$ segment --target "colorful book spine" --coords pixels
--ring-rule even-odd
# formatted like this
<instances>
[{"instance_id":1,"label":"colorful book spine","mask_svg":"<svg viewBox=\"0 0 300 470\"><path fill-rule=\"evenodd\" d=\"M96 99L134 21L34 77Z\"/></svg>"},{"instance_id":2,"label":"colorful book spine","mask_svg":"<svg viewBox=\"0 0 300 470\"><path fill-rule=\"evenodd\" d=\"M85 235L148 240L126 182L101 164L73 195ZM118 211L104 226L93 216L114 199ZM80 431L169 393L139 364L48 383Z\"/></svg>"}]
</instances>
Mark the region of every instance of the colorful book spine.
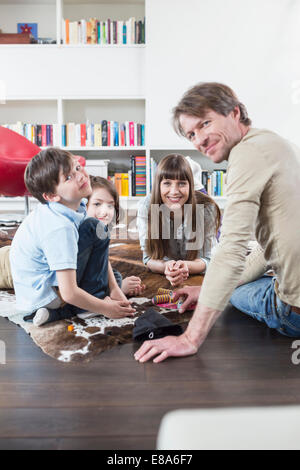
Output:
<instances>
[{"instance_id":1,"label":"colorful book spine","mask_svg":"<svg viewBox=\"0 0 300 470\"><path fill-rule=\"evenodd\" d=\"M65 22L65 43L68 44L70 43L69 28L69 19L66 19Z\"/></svg>"},{"instance_id":2,"label":"colorful book spine","mask_svg":"<svg viewBox=\"0 0 300 470\"><path fill-rule=\"evenodd\" d=\"M122 173L121 180L121 195L124 196L129 196L129 184L128 173Z\"/></svg>"},{"instance_id":3,"label":"colorful book spine","mask_svg":"<svg viewBox=\"0 0 300 470\"><path fill-rule=\"evenodd\" d=\"M49 146L53 145L53 141L52 141L51 140L51 130L52 126L48 125L46 125L46 145ZM53 137L52 139L53 140Z\"/></svg>"},{"instance_id":4,"label":"colorful book spine","mask_svg":"<svg viewBox=\"0 0 300 470\"><path fill-rule=\"evenodd\" d=\"M97 44L97 20L96 18L92 18L90 19L91 27L91 44Z\"/></svg>"},{"instance_id":5,"label":"colorful book spine","mask_svg":"<svg viewBox=\"0 0 300 470\"><path fill-rule=\"evenodd\" d=\"M127 44L127 27L125 21L123 24L123 44Z\"/></svg>"},{"instance_id":6,"label":"colorful book spine","mask_svg":"<svg viewBox=\"0 0 300 470\"><path fill-rule=\"evenodd\" d=\"M136 178L135 176L136 184L136 196L145 196L146 194L146 156L135 156L136 172Z\"/></svg>"},{"instance_id":7,"label":"colorful book spine","mask_svg":"<svg viewBox=\"0 0 300 470\"><path fill-rule=\"evenodd\" d=\"M111 122L109 121L107 121L107 145L110 146L111 146Z\"/></svg>"},{"instance_id":8,"label":"colorful book spine","mask_svg":"<svg viewBox=\"0 0 300 470\"><path fill-rule=\"evenodd\" d=\"M145 146L145 125L143 124L141 124L141 146Z\"/></svg>"},{"instance_id":9,"label":"colorful book spine","mask_svg":"<svg viewBox=\"0 0 300 470\"><path fill-rule=\"evenodd\" d=\"M85 147L86 145L86 124L80 124L80 143L81 147Z\"/></svg>"},{"instance_id":10,"label":"colorful book spine","mask_svg":"<svg viewBox=\"0 0 300 470\"><path fill-rule=\"evenodd\" d=\"M134 122L129 122L129 146L134 146Z\"/></svg>"},{"instance_id":11,"label":"colorful book spine","mask_svg":"<svg viewBox=\"0 0 300 470\"><path fill-rule=\"evenodd\" d=\"M115 173L114 175L115 181L114 179L114 184L119 195L120 197L122 194L122 173Z\"/></svg>"},{"instance_id":12,"label":"colorful book spine","mask_svg":"<svg viewBox=\"0 0 300 470\"><path fill-rule=\"evenodd\" d=\"M100 44L101 44L101 22L99 21L97 21L97 43Z\"/></svg>"},{"instance_id":13,"label":"colorful book spine","mask_svg":"<svg viewBox=\"0 0 300 470\"><path fill-rule=\"evenodd\" d=\"M101 124L102 130L102 146L107 146L108 144L107 136L108 134L107 126L107 122L106 120L102 120Z\"/></svg>"},{"instance_id":14,"label":"colorful book spine","mask_svg":"<svg viewBox=\"0 0 300 470\"><path fill-rule=\"evenodd\" d=\"M136 166L135 157L133 154L131 157L131 178L132 176L131 183L132 183L131 190L132 196L136 196Z\"/></svg>"},{"instance_id":15,"label":"colorful book spine","mask_svg":"<svg viewBox=\"0 0 300 470\"><path fill-rule=\"evenodd\" d=\"M125 146L125 125L123 122L120 126L120 146Z\"/></svg>"},{"instance_id":16,"label":"colorful book spine","mask_svg":"<svg viewBox=\"0 0 300 470\"><path fill-rule=\"evenodd\" d=\"M118 122L114 122L114 146L119 146L119 126Z\"/></svg>"},{"instance_id":17,"label":"colorful book spine","mask_svg":"<svg viewBox=\"0 0 300 470\"><path fill-rule=\"evenodd\" d=\"M46 125L42 124L42 147L46 147L47 145L47 140L46 129Z\"/></svg>"},{"instance_id":18,"label":"colorful book spine","mask_svg":"<svg viewBox=\"0 0 300 470\"><path fill-rule=\"evenodd\" d=\"M62 126L62 131L61 136L62 134L62 140L61 144L62 146L66 146L66 126L64 123Z\"/></svg>"},{"instance_id":19,"label":"colorful book spine","mask_svg":"<svg viewBox=\"0 0 300 470\"><path fill-rule=\"evenodd\" d=\"M108 18L107 23L107 40L108 44L112 44L112 27L111 20L112 19Z\"/></svg>"}]
</instances>

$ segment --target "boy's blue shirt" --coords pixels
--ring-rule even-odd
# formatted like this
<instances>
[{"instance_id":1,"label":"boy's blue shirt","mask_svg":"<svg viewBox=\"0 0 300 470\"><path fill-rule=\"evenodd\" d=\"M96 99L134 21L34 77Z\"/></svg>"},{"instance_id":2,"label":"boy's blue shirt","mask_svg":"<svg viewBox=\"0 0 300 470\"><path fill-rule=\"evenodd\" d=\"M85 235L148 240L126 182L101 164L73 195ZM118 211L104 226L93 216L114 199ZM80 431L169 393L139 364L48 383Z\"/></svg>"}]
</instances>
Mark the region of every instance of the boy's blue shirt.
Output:
<instances>
[{"instance_id":1,"label":"boy's blue shirt","mask_svg":"<svg viewBox=\"0 0 300 470\"><path fill-rule=\"evenodd\" d=\"M57 297L53 287L57 285L56 271L66 269L77 269L78 240L79 236L78 231L80 225L86 216L86 204L82 201L77 212L59 203L53 202L41 204L26 218L17 231L11 246L10 255L11 268L16 296L17 310L29 314L48 304Z\"/></svg>"}]
</instances>

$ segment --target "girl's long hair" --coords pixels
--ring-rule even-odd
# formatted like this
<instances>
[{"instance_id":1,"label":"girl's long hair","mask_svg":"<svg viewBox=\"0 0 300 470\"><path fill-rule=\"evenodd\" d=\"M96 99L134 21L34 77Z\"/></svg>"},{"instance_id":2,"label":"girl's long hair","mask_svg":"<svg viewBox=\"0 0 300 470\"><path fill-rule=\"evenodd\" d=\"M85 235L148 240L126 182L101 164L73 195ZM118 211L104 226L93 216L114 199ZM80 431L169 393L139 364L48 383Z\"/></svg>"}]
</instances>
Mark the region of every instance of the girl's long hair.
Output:
<instances>
[{"instance_id":1,"label":"girl's long hair","mask_svg":"<svg viewBox=\"0 0 300 470\"><path fill-rule=\"evenodd\" d=\"M102 188L107 190L112 197L114 201L115 207L115 220L116 226L119 222L119 217L120 213L119 204L119 196L117 191L115 187L112 182L102 177L98 176L91 176L90 174L90 180L92 191L93 191L98 188ZM90 197L89 195L88 200L89 202Z\"/></svg>"},{"instance_id":2,"label":"girl's long hair","mask_svg":"<svg viewBox=\"0 0 300 470\"><path fill-rule=\"evenodd\" d=\"M162 238L162 225L163 223L161 210L159 213L159 239L151 239L151 208L152 204L164 204L161 197L160 186L162 179L189 181L189 197L185 204L190 204L192 207L192 231L196 233L196 204L203 204L204 206L211 205L215 207L216 216L215 225L217 234L220 224L220 220L221 216L219 207L212 198L202 192L194 190L194 183L193 174L190 165L183 155L175 154L170 154L163 158L158 165L154 180L148 216L148 237L146 246L148 254L154 259L163 259L164 256L170 256L169 240ZM187 260L195 260L198 254L198 250L187 250ZM187 240L187 242L194 242L195 240ZM182 223L184 221L182 212Z\"/></svg>"}]
</instances>

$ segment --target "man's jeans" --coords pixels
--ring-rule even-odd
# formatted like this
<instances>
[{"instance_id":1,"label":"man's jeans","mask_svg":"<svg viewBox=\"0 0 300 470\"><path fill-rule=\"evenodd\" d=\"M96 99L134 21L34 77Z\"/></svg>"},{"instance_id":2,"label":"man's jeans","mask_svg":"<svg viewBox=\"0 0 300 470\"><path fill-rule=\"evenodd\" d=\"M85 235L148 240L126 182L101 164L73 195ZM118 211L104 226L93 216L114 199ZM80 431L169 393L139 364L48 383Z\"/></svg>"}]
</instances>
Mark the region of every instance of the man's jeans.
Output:
<instances>
[{"instance_id":1,"label":"man's jeans","mask_svg":"<svg viewBox=\"0 0 300 470\"><path fill-rule=\"evenodd\" d=\"M239 287L235 290L231 297L230 301L234 307L258 320L267 324L269 328L274 328L281 334L292 337L300 337L300 315L292 311L290 306L279 299L275 292L274 288L276 277L264 276L257 280Z\"/></svg>"},{"instance_id":2,"label":"man's jeans","mask_svg":"<svg viewBox=\"0 0 300 470\"><path fill-rule=\"evenodd\" d=\"M77 258L77 269L76 274L78 287L98 298L101 299L109 295L108 269L109 233L106 226L94 218L90 217L85 220L79 227L78 255ZM71 304L67 304L62 307L55 309L49 309L50 316L47 323L58 320L74 317L77 314L86 311Z\"/></svg>"}]
</instances>

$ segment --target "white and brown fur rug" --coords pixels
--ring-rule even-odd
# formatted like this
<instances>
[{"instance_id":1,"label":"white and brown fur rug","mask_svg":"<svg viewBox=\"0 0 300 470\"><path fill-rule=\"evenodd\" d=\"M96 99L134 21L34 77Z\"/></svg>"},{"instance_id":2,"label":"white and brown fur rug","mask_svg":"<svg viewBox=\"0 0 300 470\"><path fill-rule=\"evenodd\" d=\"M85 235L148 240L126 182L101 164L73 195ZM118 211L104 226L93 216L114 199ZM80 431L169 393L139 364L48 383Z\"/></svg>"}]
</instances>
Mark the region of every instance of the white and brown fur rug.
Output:
<instances>
[{"instance_id":1,"label":"white and brown fur rug","mask_svg":"<svg viewBox=\"0 0 300 470\"><path fill-rule=\"evenodd\" d=\"M22 316L16 312L14 291L0 291L0 316L4 317L22 327L31 337L34 342L42 349L44 353L60 361L69 362L89 361L103 352L117 345L133 342L132 331L136 318L144 312L147 307L153 306L151 299L159 287L171 288L168 282L163 275L150 273L144 266L141 260L142 256L137 242L126 241L125 243L116 243L110 249L110 259L113 267L121 272L124 277L133 275L141 277L146 289L142 297L131 298L137 312L136 316L116 320L108 319L101 315L91 314L83 314L70 320L63 320L47 324L41 327L35 327L32 323L24 322ZM187 323L191 316L191 312L180 314L175 310L156 309L175 323ZM203 276L191 276L186 284L193 285L201 285ZM73 330L69 331L68 326L73 325Z\"/></svg>"},{"instance_id":2,"label":"white and brown fur rug","mask_svg":"<svg viewBox=\"0 0 300 470\"><path fill-rule=\"evenodd\" d=\"M150 299L143 297L132 298L133 305L136 309L137 313L134 318L128 317L121 319L108 319L101 315L97 315L92 313L88 313L77 316L70 320L63 320L47 324L41 327L35 327L32 323L23 321L22 316L15 311L15 295L4 291L0 291L0 316L4 317L21 327L29 334L34 342L38 346L48 355L60 361L66 362L83 361L89 361L102 352L117 345L132 342L132 331L136 318L144 312L149 307L153 305ZM162 313L175 323L182 323L187 321L191 314L180 315L176 310L156 309ZM73 326L72 332L67 328L71 325Z\"/></svg>"}]
</instances>

